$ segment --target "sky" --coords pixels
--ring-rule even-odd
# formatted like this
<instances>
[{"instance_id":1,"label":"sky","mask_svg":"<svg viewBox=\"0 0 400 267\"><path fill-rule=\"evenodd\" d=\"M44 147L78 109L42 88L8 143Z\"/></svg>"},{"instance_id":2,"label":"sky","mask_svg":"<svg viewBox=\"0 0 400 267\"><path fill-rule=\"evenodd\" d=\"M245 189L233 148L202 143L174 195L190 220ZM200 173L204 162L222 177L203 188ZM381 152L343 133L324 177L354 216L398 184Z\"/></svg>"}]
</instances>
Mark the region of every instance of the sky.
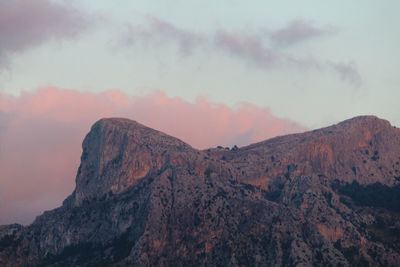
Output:
<instances>
[{"instance_id":1,"label":"sky","mask_svg":"<svg viewBox=\"0 0 400 267\"><path fill-rule=\"evenodd\" d=\"M318 1L314 0L292 1L257 1L222 0L216 1L181 0L134 1L122 0L108 1L104 0L10 0L0 2L0 224L16 222L27 224L43 211L59 206L64 198L72 192L81 149L81 142L93 123L101 117L125 116L179 138L200 149L218 145L241 146L276 136L326 126L358 115L372 114L388 120L394 125L400 126L400 109L397 102L400 97L400 62L399 58L400 36L399 1L391 0Z\"/></svg>"}]
</instances>

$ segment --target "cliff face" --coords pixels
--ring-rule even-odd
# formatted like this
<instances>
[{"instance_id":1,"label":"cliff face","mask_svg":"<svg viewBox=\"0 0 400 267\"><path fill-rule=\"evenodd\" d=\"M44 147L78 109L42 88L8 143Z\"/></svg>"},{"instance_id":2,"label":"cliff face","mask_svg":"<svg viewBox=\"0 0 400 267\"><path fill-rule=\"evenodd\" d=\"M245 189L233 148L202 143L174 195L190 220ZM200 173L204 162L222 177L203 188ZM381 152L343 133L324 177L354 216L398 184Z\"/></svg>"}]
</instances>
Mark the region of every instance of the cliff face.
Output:
<instances>
[{"instance_id":1,"label":"cliff face","mask_svg":"<svg viewBox=\"0 0 400 267\"><path fill-rule=\"evenodd\" d=\"M108 193L113 194L119 193L132 186L145 177L155 176L171 160L176 160L177 155L189 157L193 149L189 146L181 141L149 128L143 126L135 122L124 119L113 119L109 120L101 120L95 124L83 142L83 150L81 161L76 180L76 189L72 197L75 205L80 205L83 201L98 198Z\"/></svg>"},{"instance_id":2,"label":"cliff face","mask_svg":"<svg viewBox=\"0 0 400 267\"><path fill-rule=\"evenodd\" d=\"M334 266L367 265L396 266L400 260L400 130L375 117L358 117L330 127L305 133L279 137L238 149L217 148L199 151L179 140L126 119L104 119L97 122L84 140L82 157L76 180L76 188L61 207L39 216L32 225L25 227L14 225L0 227L0 266L135 266L326 266L330 264Z\"/></svg>"}]
</instances>

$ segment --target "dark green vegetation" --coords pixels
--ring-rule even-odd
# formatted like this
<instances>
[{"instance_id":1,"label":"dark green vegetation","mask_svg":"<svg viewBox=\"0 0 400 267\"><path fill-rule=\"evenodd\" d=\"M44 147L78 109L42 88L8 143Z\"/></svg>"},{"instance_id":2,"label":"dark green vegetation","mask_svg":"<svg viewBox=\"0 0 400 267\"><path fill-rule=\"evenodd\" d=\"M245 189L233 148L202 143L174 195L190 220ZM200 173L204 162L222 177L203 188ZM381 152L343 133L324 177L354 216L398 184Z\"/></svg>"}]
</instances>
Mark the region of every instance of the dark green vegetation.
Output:
<instances>
[{"instance_id":1,"label":"dark green vegetation","mask_svg":"<svg viewBox=\"0 0 400 267\"><path fill-rule=\"evenodd\" d=\"M376 183L366 185L362 185L355 181L351 183L340 183L337 179L333 184L333 188L337 190L339 194L343 195L349 198L355 205L360 206L383 208L392 211L396 212L400 212L400 184L392 187L384 185L378 182ZM348 199L342 198L342 200L345 204L349 204Z\"/></svg>"}]
</instances>

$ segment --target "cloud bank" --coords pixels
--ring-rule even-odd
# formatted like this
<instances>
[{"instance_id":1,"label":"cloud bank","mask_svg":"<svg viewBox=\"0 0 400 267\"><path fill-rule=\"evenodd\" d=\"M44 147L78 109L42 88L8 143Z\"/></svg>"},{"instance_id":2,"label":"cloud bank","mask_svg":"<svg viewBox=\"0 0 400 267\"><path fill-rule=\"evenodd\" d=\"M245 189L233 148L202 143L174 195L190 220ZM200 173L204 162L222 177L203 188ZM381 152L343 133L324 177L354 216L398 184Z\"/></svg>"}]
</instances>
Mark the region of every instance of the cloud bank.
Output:
<instances>
[{"instance_id":1,"label":"cloud bank","mask_svg":"<svg viewBox=\"0 0 400 267\"><path fill-rule=\"evenodd\" d=\"M0 45L0 69L6 67L10 56L15 53L18 53L52 39L63 40L61 39L70 38L75 36L88 26L89 22L87 15L67 4L63 4L48 0L36 0L32 1L18 0L9 0L5 1L0 1L0 34L1 38Z\"/></svg>"},{"instance_id":2,"label":"cloud bank","mask_svg":"<svg viewBox=\"0 0 400 267\"><path fill-rule=\"evenodd\" d=\"M73 190L75 174L78 167L83 138L95 121L103 117L127 117L182 139L197 148L205 148L220 145L227 146L247 144L275 136L305 130L301 126L289 120L277 117L267 108L263 108L250 104L243 103L234 108L201 98L192 103L179 98L168 97L162 91L143 96L129 96L117 90L112 90L101 93L92 93L48 87L34 92L24 92L18 97L0 93L0 224L15 222L27 223L44 210L56 207Z\"/></svg>"}]
</instances>

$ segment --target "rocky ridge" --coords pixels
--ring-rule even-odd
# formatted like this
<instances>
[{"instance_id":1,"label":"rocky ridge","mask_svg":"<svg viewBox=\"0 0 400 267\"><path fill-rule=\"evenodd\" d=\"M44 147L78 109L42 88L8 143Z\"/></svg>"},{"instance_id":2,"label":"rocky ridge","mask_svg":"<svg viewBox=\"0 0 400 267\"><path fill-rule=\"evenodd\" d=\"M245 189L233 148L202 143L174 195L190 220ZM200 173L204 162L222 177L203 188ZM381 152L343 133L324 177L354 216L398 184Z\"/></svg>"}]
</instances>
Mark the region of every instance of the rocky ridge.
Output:
<instances>
[{"instance_id":1,"label":"rocky ridge","mask_svg":"<svg viewBox=\"0 0 400 267\"><path fill-rule=\"evenodd\" d=\"M75 190L59 208L44 213L28 226L12 225L0 227L0 266L267 266L397 266L400 260L400 131L388 122L372 116L364 116L351 119L330 127L303 133L279 137L241 148L228 149L221 147L204 150L197 150L179 140L130 120L117 118L103 119L95 123L84 140L80 166L77 173Z\"/></svg>"}]
</instances>

